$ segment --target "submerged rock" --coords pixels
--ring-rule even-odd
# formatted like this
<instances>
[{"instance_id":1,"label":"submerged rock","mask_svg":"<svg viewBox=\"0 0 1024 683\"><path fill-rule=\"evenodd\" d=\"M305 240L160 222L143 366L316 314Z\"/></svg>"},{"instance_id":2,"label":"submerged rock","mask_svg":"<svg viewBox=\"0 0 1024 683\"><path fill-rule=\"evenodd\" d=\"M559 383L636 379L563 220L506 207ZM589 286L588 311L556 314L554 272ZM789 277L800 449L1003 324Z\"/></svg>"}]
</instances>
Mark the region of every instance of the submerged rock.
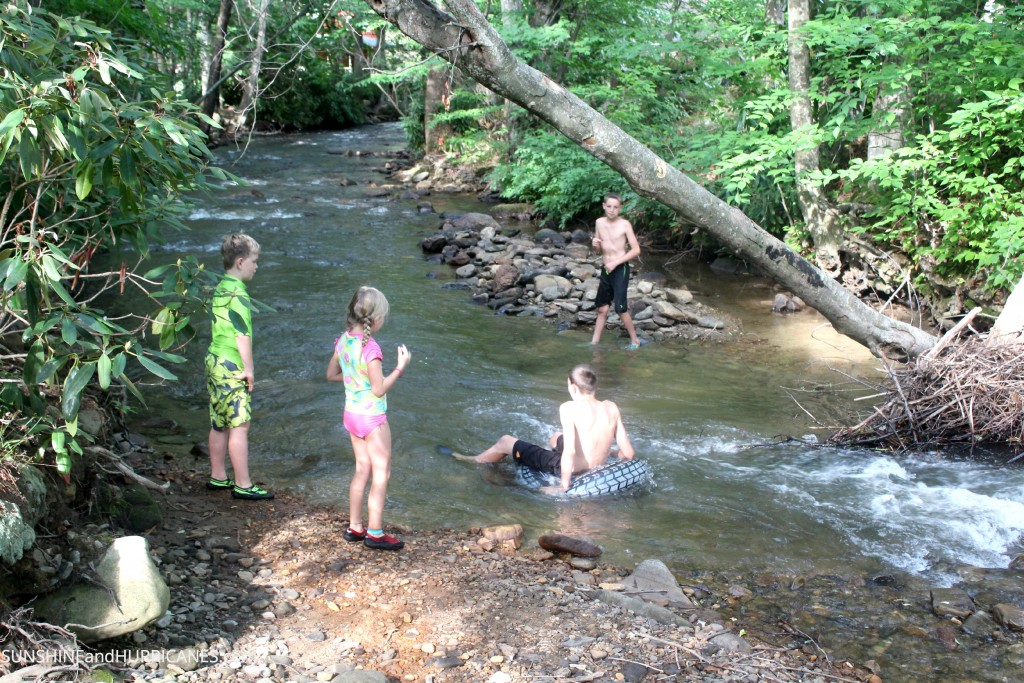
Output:
<instances>
[{"instance_id":1,"label":"submerged rock","mask_svg":"<svg viewBox=\"0 0 1024 683\"><path fill-rule=\"evenodd\" d=\"M563 552L582 557L599 557L603 552L600 547L588 541L557 533L552 533L541 536L538 540L540 547L546 550L554 552Z\"/></svg>"}]
</instances>

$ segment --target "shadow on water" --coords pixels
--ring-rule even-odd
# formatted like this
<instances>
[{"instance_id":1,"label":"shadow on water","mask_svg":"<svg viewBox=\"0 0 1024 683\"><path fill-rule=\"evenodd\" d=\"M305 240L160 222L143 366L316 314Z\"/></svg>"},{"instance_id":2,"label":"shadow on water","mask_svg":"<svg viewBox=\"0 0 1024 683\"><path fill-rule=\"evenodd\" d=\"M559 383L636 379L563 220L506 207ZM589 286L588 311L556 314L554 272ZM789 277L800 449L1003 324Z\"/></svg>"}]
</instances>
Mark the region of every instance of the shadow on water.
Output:
<instances>
[{"instance_id":1,"label":"shadow on water","mask_svg":"<svg viewBox=\"0 0 1024 683\"><path fill-rule=\"evenodd\" d=\"M455 279L449 268L426 263L417 241L438 228L438 215L418 213L414 202L366 196L365 182L383 180L382 158L331 154L342 149L399 149L403 144L399 127L381 126L353 131L257 139L243 158L235 150L221 150L222 162L252 187L227 186L192 211L189 233L173 235L154 255L157 262L192 253L218 271L219 236L243 228L262 244L260 267L249 291L275 309L255 319L256 383L251 462L257 480L345 510L352 449L340 421L343 393L323 378L334 339L343 331L347 304L358 285L374 284L390 298L392 315L377 336L390 368L399 342L411 349L414 362L388 397L394 443L387 520L421 529L521 523L531 540L548 530L587 536L604 546L607 560L626 566L653 556L683 572L716 571L748 587L756 596L735 608L769 614L781 604L805 629L848 657L881 661L885 680L897 680L907 669L930 681L933 665L971 674L949 680L1001 681L1006 658L955 664L978 646L968 638L957 652L945 651L926 612L928 586L959 583L965 564L1005 571L1024 531L1024 471L989 463L933 457L897 458L869 452L829 449L774 437L822 434L845 414L865 408L854 401L882 376L865 349L836 333L813 310L786 317L770 313L772 288L757 277L721 275L691 264L666 265L647 255L641 270L663 270L673 286L689 286L703 303L742 320L742 331L724 343L655 343L634 354L621 350L626 340L610 330L593 350L589 330L559 330L547 320L502 317L471 303L467 291L443 287ZM658 486L643 495L588 501L557 501L515 486L511 466L479 467L437 454L437 444L477 453L505 433L544 442L555 428L568 370L579 362L593 363L600 376L599 395L619 403L636 449L654 468ZM207 428L201 342L191 348L177 384L147 390L151 413L174 417L195 441L204 441ZM469 196L430 196L436 211L488 210ZM897 588L870 583L880 575L898 576Z\"/></svg>"}]
</instances>

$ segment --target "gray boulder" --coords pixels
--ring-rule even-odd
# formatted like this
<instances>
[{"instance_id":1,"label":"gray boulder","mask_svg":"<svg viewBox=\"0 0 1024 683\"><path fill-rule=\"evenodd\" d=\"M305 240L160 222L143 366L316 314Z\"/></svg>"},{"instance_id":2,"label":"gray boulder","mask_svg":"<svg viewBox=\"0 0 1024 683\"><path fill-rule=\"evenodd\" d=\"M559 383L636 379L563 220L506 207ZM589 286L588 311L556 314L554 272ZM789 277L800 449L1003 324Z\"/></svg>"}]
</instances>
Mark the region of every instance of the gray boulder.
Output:
<instances>
[{"instance_id":1,"label":"gray boulder","mask_svg":"<svg viewBox=\"0 0 1024 683\"><path fill-rule=\"evenodd\" d=\"M953 588L934 588L931 592L932 613L941 618L954 617L962 619L969 617L977 609L969 594L964 591Z\"/></svg>"},{"instance_id":2,"label":"gray boulder","mask_svg":"<svg viewBox=\"0 0 1024 683\"><path fill-rule=\"evenodd\" d=\"M25 551L32 547L36 538L34 528L27 523L21 509L16 504L0 499L0 560L11 565L23 557Z\"/></svg>"},{"instance_id":3,"label":"gray boulder","mask_svg":"<svg viewBox=\"0 0 1024 683\"><path fill-rule=\"evenodd\" d=\"M65 625L85 643L93 643L138 630L162 617L169 606L170 596L169 590L149 554L147 540L140 536L128 536L114 540L96 567L97 581L62 589L41 598L35 605L35 613L50 624Z\"/></svg>"},{"instance_id":4,"label":"gray boulder","mask_svg":"<svg viewBox=\"0 0 1024 683\"><path fill-rule=\"evenodd\" d=\"M641 599L658 604L666 604L675 608L690 609L695 607L691 600L682 592L673 574L661 560L649 559L642 562L631 575L622 580L627 592Z\"/></svg>"},{"instance_id":5,"label":"gray boulder","mask_svg":"<svg viewBox=\"0 0 1024 683\"><path fill-rule=\"evenodd\" d=\"M440 253L448 243L448 236L443 233L437 233L426 237L421 240L420 245L421 249L427 253Z\"/></svg>"},{"instance_id":6,"label":"gray boulder","mask_svg":"<svg viewBox=\"0 0 1024 683\"><path fill-rule=\"evenodd\" d=\"M674 304L688 304L692 302L694 297L691 292L685 289L671 288L666 288L665 291L668 301Z\"/></svg>"},{"instance_id":7,"label":"gray boulder","mask_svg":"<svg viewBox=\"0 0 1024 683\"><path fill-rule=\"evenodd\" d=\"M502 264L498 266L491 283L491 292L501 292L514 286L520 275L518 270L515 266L508 264Z\"/></svg>"},{"instance_id":8,"label":"gray boulder","mask_svg":"<svg viewBox=\"0 0 1024 683\"><path fill-rule=\"evenodd\" d=\"M487 214L472 212L450 219L451 224L455 227L460 229L475 230L480 230L485 227L489 226L494 227L499 224L494 217Z\"/></svg>"},{"instance_id":9,"label":"gray boulder","mask_svg":"<svg viewBox=\"0 0 1024 683\"><path fill-rule=\"evenodd\" d=\"M657 314L669 319L690 324L697 324L698 320L698 316L667 301L662 300L654 302L653 306Z\"/></svg>"},{"instance_id":10,"label":"gray boulder","mask_svg":"<svg viewBox=\"0 0 1024 683\"><path fill-rule=\"evenodd\" d=\"M567 296L572 289L572 284L566 278L556 275L551 275L543 274L537 276L533 282L537 291L543 293L546 299L551 300ZM548 290L551 290L552 296L548 298Z\"/></svg>"},{"instance_id":11,"label":"gray boulder","mask_svg":"<svg viewBox=\"0 0 1024 683\"><path fill-rule=\"evenodd\" d=\"M1002 625L1008 628L1020 631L1024 629L1024 610L1015 605L1001 603L994 606L992 610L996 620Z\"/></svg>"},{"instance_id":12,"label":"gray boulder","mask_svg":"<svg viewBox=\"0 0 1024 683\"><path fill-rule=\"evenodd\" d=\"M772 312L783 313L799 312L804 308L805 304L802 299L797 296L787 292L780 292L775 295L772 307Z\"/></svg>"}]
</instances>

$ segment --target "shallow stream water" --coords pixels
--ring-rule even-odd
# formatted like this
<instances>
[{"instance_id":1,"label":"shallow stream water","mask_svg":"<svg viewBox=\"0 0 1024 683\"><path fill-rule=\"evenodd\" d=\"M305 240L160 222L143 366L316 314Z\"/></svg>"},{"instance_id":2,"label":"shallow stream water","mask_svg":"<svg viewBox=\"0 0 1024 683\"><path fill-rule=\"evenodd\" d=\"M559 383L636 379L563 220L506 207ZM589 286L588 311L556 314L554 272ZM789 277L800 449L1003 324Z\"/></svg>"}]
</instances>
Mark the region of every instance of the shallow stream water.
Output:
<instances>
[{"instance_id":1,"label":"shallow stream water","mask_svg":"<svg viewBox=\"0 0 1024 683\"><path fill-rule=\"evenodd\" d=\"M275 310L256 316L254 339L256 374L250 465L257 480L345 510L352 449L340 423L343 389L323 380L333 341L344 329L346 305L358 285L373 284L389 297L392 315L377 336L390 368L399 342L408 345L414 361L389 396L389 418L394 436L393 469L385 520L422 529L520 523L531 540L547 530L587 536L604 546L607 560L628 567L651 556L679 569L696 567L734 577L736 582L808 614L805 626L842 657L879 660L885 680L1006 680L1015 670L1001 652L973 655L970 643L948 653L929 636L902 636L896 596L909 600L927 628L927 588L955 584L964 565L1000 569L1019 551L1024 524L1024 470L930 455L903 458L855 450L822 449L778 437L828 434L815 420L834 426L839 415L866 408L870 401L856 402L881 375L878 365L861 346L837 334L813 310L787 316L771 314L771 284L749 276L722 275L691 263L670 264L646 254L638 269L663 271L672 285L689 287L700 301L742 321L741 333L722 343L654 343L635 353L622 350L626 340L610 329L597 349L589 348L590 330L561 330L544 319L503 317L471 302L467 291L442 287L455 279L448 267L428 264L417 244L438 227L439 215L418 213L415 202L367 197L363 180L384 181L382 158L338 154L347 150L395 150L404 146L400 127L387 125L340 132L254 139L247 149L220 148L219 164L250 182L250 187L226 186L196 203L187 233L171 235L154 253L154 263L192 253L219 272L219 236L241 228L260 241L263 251L249 292ZM655 470L657 486L644 494L603 500L559 501L516 487L509 466L483 467L454 461L435 452L439 443L464 452L482 451L505 432L542 443L556 427L568 369L580 362L592 363L600 376L599 396L617 401L634 445ZM178 383L147 388L148 413L174 418L193 441L204 441L208 423L201 360L208 336L190 349ZM428 198L438 212L488 211L472 197L437 195ZM880 576L897 576L898 592L851 598L849 589ZM794 590L788 578L777 591L763 576L795 577L818 590ZM816 618L842 609L842 619Z\"/></svg>"}]
</instances>

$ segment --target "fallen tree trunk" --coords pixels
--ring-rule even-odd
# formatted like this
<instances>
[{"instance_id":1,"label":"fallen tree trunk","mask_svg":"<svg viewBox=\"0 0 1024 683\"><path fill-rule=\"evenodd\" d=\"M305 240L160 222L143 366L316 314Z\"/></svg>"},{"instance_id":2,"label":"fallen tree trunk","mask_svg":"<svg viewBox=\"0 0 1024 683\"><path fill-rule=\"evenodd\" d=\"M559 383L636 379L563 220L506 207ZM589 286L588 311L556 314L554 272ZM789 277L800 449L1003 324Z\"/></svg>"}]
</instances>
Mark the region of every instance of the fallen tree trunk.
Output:
<instances>
[{"instance_id":1,"label":"fallen tree trunk","mask_svg":"<svg viewBox=\"0 0 1024 683\"><path fill-rule=\"evenodd\" d=\"M867 306L841 285L733 207L729 206L588 106L584 101L515 57L472 0L446 0L445 5L452 13L445 13L426 0L367 0L369 7L408 36L439 55L488 88L527 109L622 175L637 193L663 203L688 220L703 227L735 255L755 265L768 276L790 289L827 318L837 330L862 344L879 357L901 360L910 360L928 351L936 341L934 336L918 328L890 318Z\"/></svg>"},{"instance_id":2,"label":"fallen tree trunk","mask_svg":"<svg viewBox=\"0 0 1024 683\"><path fill-rule=\"evenodd\" d=\"M989 332L986 343L990 346L1017 344L1024 344L1024 278L1022 278L1009 297L1002 311Z\"/></svg>"}]
</instances>

